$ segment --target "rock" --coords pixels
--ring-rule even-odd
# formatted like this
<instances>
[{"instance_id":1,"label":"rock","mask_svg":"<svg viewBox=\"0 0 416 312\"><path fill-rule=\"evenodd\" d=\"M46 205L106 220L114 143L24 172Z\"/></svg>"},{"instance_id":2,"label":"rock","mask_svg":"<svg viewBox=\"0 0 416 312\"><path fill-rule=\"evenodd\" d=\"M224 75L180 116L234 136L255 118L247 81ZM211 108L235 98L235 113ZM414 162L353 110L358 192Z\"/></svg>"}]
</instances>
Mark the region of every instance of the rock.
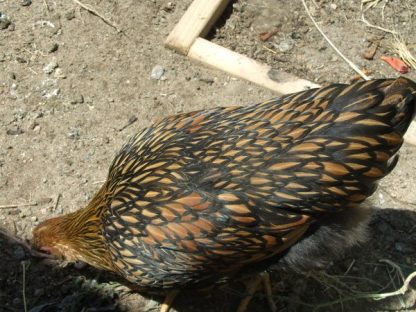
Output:
<instances>
[{"instance_id":1,"label":"rock","mask_svg":"<svg viewBox=\"0 0 416 312\"><path fill-rule=\"evenodd\" d=\"M46 50L47 50L48 53L52 53L58 50L59 46L57 43L53 43L49 45Z\"/></svg>"},{"instance_id":2,"label":"rock","mask_svg":"<svg viewBox=\"0 0 416 312\"><path fill-rule=\"evenodd\" d=\"M21 6L30 6L32 4L32 0L21 0L20 3Z\"/></svg>"},{"instance_id":3,"label":"rock","mask_svg":"<svg viewBox=\"0 0 416 312\"><path fill-rule=\"evenodd\" d=\"M80 104L84 103L84 98L82 94L75 94L71 100L70 99L70 104L76 105L74 104Z\"/></svg>"},{"instance_id":4,"label":"rock","mask_svg":"<svg viewBox=\"0 0 416 312\"><path fill-rule=\"evenodd\" d=\"M296 32L292 32L291 34L291 38L294 39L301 39L301 35L300 33L295 31Z\"/></svg>"},{"instance_id":5,"label":"rock","mask_svg":"<svg viewBox=\"0 0 416 312\"><path fill-rule=\"evenodd\" d=\"M277 46L280 52L287 52L294 48L294 41L292 39L288 39L280 42Z\"/></svg>"},{"instance_id":6,"label":"rock","mask_svg":"<svg viewBox=\"0 0 416 312\"><path fill-rule=\"evenodd\" d=\"M212 85L214 83L214 79L210 78L200 78L199 80L202 82L204 82L210 85Z\"/></svg>"},{"instance_id":7,"label":"rock","mask_svg":"<svg viewBox=\"0 0 416 312\"><path fill-rule=\"evenodd\" d=\"M17 62L23 64L23 63L27 63L27 60L22 57L18 56L17 55L16 60Z\"/></svg>"},{"instance_id":8,"label":"rock","mask_svg":"<svg viewBox=\"0 0 416 312\"><path fill-rule=\"evenodd\" d=\"M47 78L43 80L42 81L40 89L41 95L46 98L49 98L57 96L60 92L60 90L57 86L57 81L58 80L54 79Z\"/></svg>"},{"instance_id":9,"label":"rock","mask_svg":"<svg viewBox=\"0 0 416 312\"><path fill-rule=\"evenodd\" d=\"M156 80L161 80L163 76L164 72L165 74L165 69L161 66L160 65L156 65L152 70L151 75L151 79Z\"/></svg>"},{"instance_id":10,"label":"rock","mask_svg":"<svg viewBox=\"0 0 416 312\"><path fill-rule=\"evenodd\" d=\"M0 12L0 30L6 29L10 26L11 22L9 18L4 14Z\"/></svg>"},{"instance_id":11,"label":"rock","mask_svg":"<svg viewBox=\"0 0 416 312\"><path fill-rule=\"evenodd\" d=\"M175 3L171 2L167 2L169 3L165 3L167 4L163 6L163 10L167 12L169 12L173 11L173 10L175 7Z\"/></svg>"},{"instance_id":12,"label":"rock","mask_svg":"<svg viewBox=\"0 0 416 312\"><path fill-rule=\"evenodd\" d=\"M19 135L24 133L24 131L19 127L14 127L16 128L11 128L6 130L6 134L9 135Z\"/></svg>"},{"instance_id":13,"label":"rock","mask_svg":"<svg viewBox=\"0 0 416 312\"><path fill-rule=\"evenodd\" d=\"M64 15L67 20L71 20L75 18L75 10L73 9L71 9L67 11Z\"/></svg>"},{"instance_id":14,"label":"rock","mask_svg":"<svg viewBox=\"0 0 416 312\"><path fill-rule=\"evenodd\" d=\"M54 73L54 77L63 79L67 78L66 74L63 72L61 68L57 68Z\"/></svg>"},{"instance_id":15,"label":"rock","mask_svg":"<svg viewBox=\"0 0 416 312\"><path fill-rule=\"evenodd\" d=\"M58 63L54 60L52 61L45 66L43 68L43 72L47 74L51 74L57 67L58 69Z\"/></svg>"},{"instance_id":16,"label":"rock","mask_svg":"<svg viewBox=\"0 0 416 312\"><path fill-rule=\"evenodd\" d=\"M75 140L78 140L80 137L80 129L76 127L71 127L69 132L68 133L68 138Z\"/></svg>"},{"instance_id":17,"label":"rock","mask_svg":"<svg viewBox=\"0 0 416 312\"><path fill-rule=\"evenodd\" d=\"M50 98L55 97L60 93L60 89L58 88L54 88L56 89L47 90L43 90L42 92L42 96L46 98Z\"/></svg>"}]
</instances>

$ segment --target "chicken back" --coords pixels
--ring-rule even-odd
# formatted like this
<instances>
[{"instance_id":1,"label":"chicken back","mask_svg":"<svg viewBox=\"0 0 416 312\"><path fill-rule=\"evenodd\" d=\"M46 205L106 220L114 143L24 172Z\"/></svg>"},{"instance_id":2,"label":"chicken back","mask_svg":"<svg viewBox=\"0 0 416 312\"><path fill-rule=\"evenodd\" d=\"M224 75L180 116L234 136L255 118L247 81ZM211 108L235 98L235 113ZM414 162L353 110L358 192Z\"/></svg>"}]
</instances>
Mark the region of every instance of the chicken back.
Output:
<instances>
[{"instance_id":1,"label":"chicken back","mask_svg":"<svg viewBox=\"0 0 416 312\"><path fill-rule=\"evenodd\" d=\"M396 153L402 144L404 134L414 115L416 104L416 84L405 78L397 78L355 83L351 85L337 84L288 95L259 104L242 107L224 107L181 114L166 118L139 133L128 141L114 159L106 182L88 205L77 212L45 221L35 229L33 242L37 246L69 261L82 260L96 267L115 272L141 287L168 289L224 281L248 267L254 266L285 252L302 238L310 227L326 216L340 214L345 210L355 209L375 191L377 182L393 169L397 161Z\"/></svg>"}]
</instances>

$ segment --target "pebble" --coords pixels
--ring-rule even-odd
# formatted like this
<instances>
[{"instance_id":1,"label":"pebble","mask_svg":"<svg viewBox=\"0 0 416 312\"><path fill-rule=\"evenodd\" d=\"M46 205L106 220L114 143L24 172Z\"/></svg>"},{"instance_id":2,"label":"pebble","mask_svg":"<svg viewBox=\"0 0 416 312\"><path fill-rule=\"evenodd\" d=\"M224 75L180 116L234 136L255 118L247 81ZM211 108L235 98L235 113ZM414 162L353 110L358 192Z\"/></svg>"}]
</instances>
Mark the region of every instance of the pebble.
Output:
<instances>
[{"instance_id":1,"label":"pebble","mask_svg":"<svg viewBox=\"0 0 416 312\"><path fill-rule=\"evenodd\" d=\"M162 66L158 65L157 65L152 69L151 74L151 79L156 80L161 80L163 76L164 72L165 74L165 70Z\"/></svg>"},{"instance_id":2,"label":"pebble","mask_svg":"<svg viewBox=\"0 0 416 312\"><path fill-rule=\"evenodd\" d=\"M330 7L332 10L336 10L337 9L337 5L335 3L331 3L330 6Z\"/></svg>"},{"instance_id":3,"label":"pebble","mask_svg":"<svg viewBox=\"0 0 416 312\"><path fill-rule=\"evenodd\" d=\"M64 14L64 15L67 20L71 20L75 18L75 11L76 10L72 9L68 11Z\"/></svg>"},{"instance_id":4,"label":"pebble","mask_svg":"<svg viewBox=\"0 0 416 312\"><path fill-rule=\"evenodd\" d=\"M57 43L53 43L51 44L47 47L47 51L48 53L52 53L58 50L59 46Z\"/></svg>"},{"instance_id":5,"label":"pebble","mask_svg":"<svg viewBox=\"0 0 416 312\"><path fill-rule=\"evenodd\" d=\"M22 210L18 208L17 209L13 209L8 212L9 215L16 215L20 214Z\"/></svg>"},{"instance_id":6,"label":"pebble","mask_svg":"<svg viewBox=\"0 0 416 312\"><path fill-rule=\"evenodd\" d=\"M175 4L172 2L168 2L163 8L163 10L167 12L171 12L175 7Z\"/></svg>"},{"instance_id":7,"label":"pebble","mask_svg":"<svg viewBox=\"0 0 416 312\"><path fill-rule=\"evenodd\" d=\"M16 127L14 128L10 128L6 130L6 134L9 135L19 135L24 133L24 132L20 127Z\"/></svg>"},{"instance_id":8,"label":"pebble","mask_svg":"<svg viewBox=\"0 0 416 312\"><path fill-rule=\"evenodd\" d=\"M18 56L17 55L16 60L17 62L23 64L23 63L27 63L27 60L22 57Z\"/></svg>"},{"instance_id":9,"label":"pebble","mask_svg":"<svg viewBox=\"0 0 416 312\"><path fill-rule=\"evenodd\" d=\"M211 85L214 83L214 79L210 78L200 78L199 80L208 84Z\"/></svg>"},{"instance_id":10,"label":"pebble","mask_svg":"<svg viewBox=\"0 0 416 312\"><path fill-rule=\"evenodd\" d=\"M75 140L79 139L80 137L80 129L75 127L72 127L68 133L68 138Z\"/></svg>"},{"instance_id":11,"label":"pebble","mask_svg":"<svg viewBox=\"0 0 416 312\"><path fill-rule=\"evenodd\" d=\"M38 221L38 217L37 216L33 216L30 218L31 222L37 222Z\"/></svg>"},{"instance_id":12,"label":"pebble","mask_svg":"<svg viewBox=\"0 0 416 312\"><path fill-rule=\"evenodd\" d=\"M282 40L277 46L280 52L287 52L291 50L294 46L294 44L293 40Z\"/></svg>"},{"instance_id":13,"label":"pebble","mask_svg":"<svg viewBox=\"0 0 416 312\"><path fill-rule=\"evenodd\" d=\"M52 61L45 66L43 68L43 72L47 74L51 74L57 67L58 69L58 63L54 60Z\"/></svg>"},{"instance_id":14,"label":"pebble","mask_svg":"<svg viewBox=\"0 0 416 312\"><path fill-rule=\"evenodd\" d=\"M0 30L6 29L10 26L11 22L9 18L4 14L0 12Z\"/></svg>"},{"instance_id":15,"label":"pebble","mask_svg":"<svg viewBox=\"0 0 416 312\"><path fill-rule=\"evenodd\" d=\"M14 246L13 255L15 259L20 261L21 260L25 259L26 255L25 254L24 248L19 245Z\"/></svg>"},{"instance_id":16,"label":"pebble","mask_svg":"<svg viewBox=\"0 0 416 312\"><path fill-rule=\"evenodd\" d=\"M32 130L34 131L32 132L39 133L41 129L41 127L39 125L35 125Z\"/></svg>"},{"instance_id":17,"label":"pebble","mask_svg":"<svg viewBox=\"0 0 416 312\"><path fill-rule=\"evenodd\" d=\"M301 34L298 32L292 32L291 34L291 38L294 39L301 39Z\"/></svg>"},{"instance_id":18,"label":"pebble","mask_svg":"<svg viewBox=\"0 0 416 312\"><path fill-rule=\"evenodd\" d=\"M53 89L48 91L49 90L43 90L42 92L42 96L46 98L50 98L55 97L60 93L60 89L58 88Z\"/></svg>"},{"instance_id":19,"label":"pebble","mask_svg":"<svg viewBox=\"0 0 416 312\"><path fill-rule=\"evenodd\" d=\"M32 0L21 0L20 5L23 6L30 6L32 4Z\"/></svg>"},{"instance_id":20,"label":"pebble","mask_svg":"<svg viewBox=\"0 0 416 312\"><path fill-rule=\"evenodd\" d=\"M84 103L84 98L82 94L75 94L71 100L70 99L70 104L76 105L74 104L80 104Z\"/></svg>"},{"instance_id":21,"label":"pebble","mask_svg":"<svg viewBox=\"0 0 416 312\"><path fill-rule=\"evenodd\" d=\"M65 79L68 77L66 75L61 68L57 68L54 73L54 77L56 78Z\"/></svg>"}]
</instances>

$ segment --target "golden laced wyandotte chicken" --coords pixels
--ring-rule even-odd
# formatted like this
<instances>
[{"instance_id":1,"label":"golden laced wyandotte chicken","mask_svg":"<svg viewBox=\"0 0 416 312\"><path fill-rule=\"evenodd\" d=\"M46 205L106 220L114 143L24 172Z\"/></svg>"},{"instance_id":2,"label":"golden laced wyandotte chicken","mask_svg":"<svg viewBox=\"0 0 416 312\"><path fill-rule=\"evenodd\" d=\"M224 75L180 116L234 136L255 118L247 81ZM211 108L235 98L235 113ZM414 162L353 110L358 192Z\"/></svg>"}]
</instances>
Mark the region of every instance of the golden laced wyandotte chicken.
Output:
<instances>
[{"instance_id":1,"label":"golden laced wyandotte chicken","mask_svg":"<svg viewBox=\"0 0 416 312\"><path fill-rule=\"evenodd\" d=\"M377 182L391 171L397 162L396 154L403 142L403 137L414 115L416 106L416 83L404 78L359 82L349 85L337 84L288 95L256 105L226 107L197 111L168 117L138 133L119 152L112 163L107 180L89 204L76 212L44 221L34 231L33 245L69 261L83 261L97 268L114 272L143 289L161 289L170 293L162 309L167 309L176 292L180 289L223 283L257 267L261 271L271 264L280 264L301 269L321 260L313 258L324 250L334 250L338 253L362 239L367 216L360 204L375 191ZM246 308L248 302L242 302L241 311Z\"/></svg>"}]
</instances>

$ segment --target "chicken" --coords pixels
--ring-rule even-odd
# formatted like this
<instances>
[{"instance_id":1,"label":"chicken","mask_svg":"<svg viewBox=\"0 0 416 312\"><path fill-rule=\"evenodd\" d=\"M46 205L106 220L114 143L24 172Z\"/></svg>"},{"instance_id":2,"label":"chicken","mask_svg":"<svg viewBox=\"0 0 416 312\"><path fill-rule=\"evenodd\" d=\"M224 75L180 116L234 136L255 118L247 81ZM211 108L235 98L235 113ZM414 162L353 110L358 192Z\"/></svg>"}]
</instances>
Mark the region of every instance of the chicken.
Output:
<instances>
[{"instance_id":1,"label":"chicken","mask_svg":"<svg viewBox=\"0 0 416 312\"><path fill-rule=\"evenodd\" d=\"M280 262L292 267L305 266L305 260L314 261L308 254L312 250L324 250L337 235L348 241L349 229L357 228L366 218L360 216L360 204L376 190L376 183L393 169L397 162L396 154L403 142L403 136L415 113L416 101L416 83L404 78L358 82L351 85L337 84L288 95L259 104L242 107L224 107L187 113L169 117L140 132L128 141L117 155L110 168L107 180L89 204L76 212L44 221L33 230L33 242L36 247L69 261L81 260L97 268L114 272L143 289L178 289L223 283L246 271L258 268L262 270L271 264ZM332 226L336 222L344 223L344 227ZM349 246L362 238L354 238Z\"/></svg>"}]
</instances>

